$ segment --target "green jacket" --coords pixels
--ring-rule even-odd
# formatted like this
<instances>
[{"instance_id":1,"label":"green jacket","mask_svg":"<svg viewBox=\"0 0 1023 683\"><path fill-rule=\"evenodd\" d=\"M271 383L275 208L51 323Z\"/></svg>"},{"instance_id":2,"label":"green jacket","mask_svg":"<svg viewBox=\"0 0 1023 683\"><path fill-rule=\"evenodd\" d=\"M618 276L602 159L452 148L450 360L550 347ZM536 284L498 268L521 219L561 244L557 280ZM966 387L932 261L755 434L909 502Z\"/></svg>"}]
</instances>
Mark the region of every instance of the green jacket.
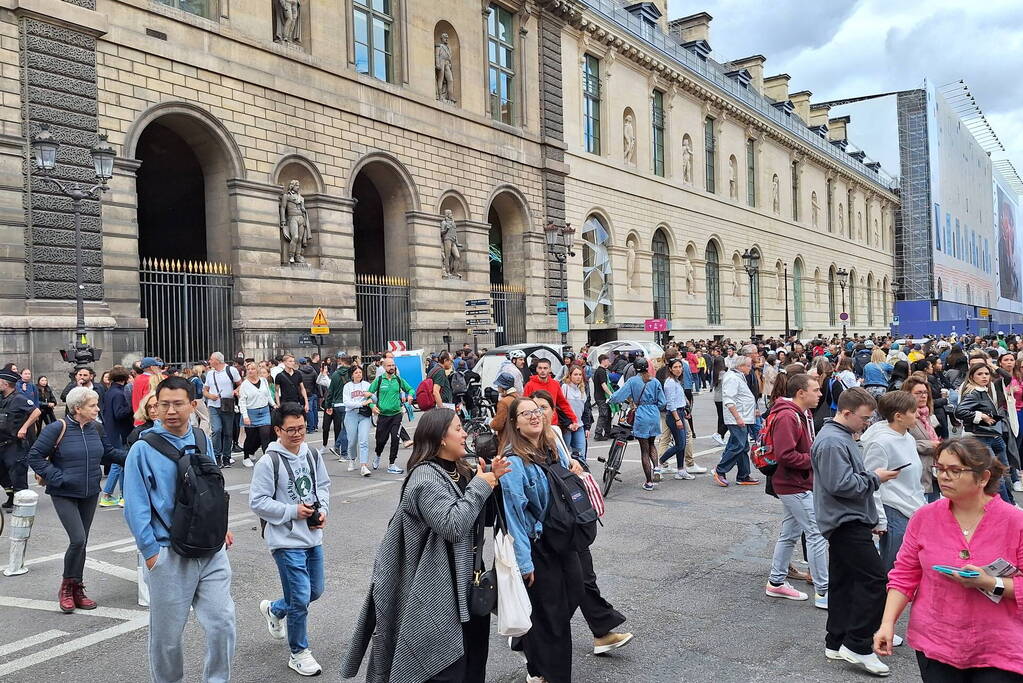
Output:
<instances>
[{"instance_id":1,"label":"green jacket","mask_svg":"<svg viewBox=\"0 0 1023 683\"><path fill-rule=\"evenodd\" d=\"M393 378L389 378L382 371L370 385L369 390L375 397L373 404L378 407L382 415L396 415L402 411L401 392L412 393L412 388L404 379L397 375Z\"/></svg>"},{"instance_id":2,"label":"green jacket","mask_svg":"<svg viewBox=\"0 0 1023 683\"><path fill-rule=\"evenodd\" d=\"M325 407L331 408L336 404L341 404L343 401L343 387L350 380L351 368L341 365L339 365L332 375L325 399Z\"/></svg>"}]
</instances>

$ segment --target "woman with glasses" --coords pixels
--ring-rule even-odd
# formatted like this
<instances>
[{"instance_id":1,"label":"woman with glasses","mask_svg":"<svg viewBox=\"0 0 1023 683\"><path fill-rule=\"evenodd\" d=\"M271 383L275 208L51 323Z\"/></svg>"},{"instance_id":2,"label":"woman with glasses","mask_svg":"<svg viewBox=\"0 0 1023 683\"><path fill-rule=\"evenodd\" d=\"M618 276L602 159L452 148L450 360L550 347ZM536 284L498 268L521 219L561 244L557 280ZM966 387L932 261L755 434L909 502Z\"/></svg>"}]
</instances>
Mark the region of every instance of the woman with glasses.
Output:
<instances>
[{"instance_id":1,"label":"woman with glasses","mask_svg":"<svg viewBox=\"0 0 1023 683\"><path fill-rule=\"evenodd\" d=\"M908 644L915 650L923 683L968 682L1023 683L1023 660L1018 651L1023 638L1023 620L1019 617L1021 596L1011 575L1023 564L1023 511L1002 501L997 494L1006 468L979 439L967 437L947 440L938 447L936 461L932 469L944 498L919 510L909 522L902 549L889 576L887 600L881 625L874 637L874 651L881 656L891 655L895 624L909 602L913 603L907 633ZM985 567L999 559L1014 566L1012 570L992 572ZM935 570L934 566L947 566L976 573L969 576Z\"/></svg>"},{"instance_id":2,"label":"woman with glasses","mask_svg":"<svg viewBox=\"0 0 1023 683\"><path fill-rule=\"evenodd\" d=\"M158 412L156 395L153 391L143 397L139 404L139 408L134 415L134 419L138 423L126 439L126 447L130 448L135 442L139 440L143 432L153 427L158 417Z\"/></svg>"},{"instance_id":3,"label":"woman with glasses","mask_svg":"<svg viewBox=\"0 0 1023 683\"><path fill-rule=\"evenodd\" d=\"M961 396L959 404L955 408L955 417L963 422L965 431L987 445L1002 464L1008 467L1005 442L1003 438L1000 423L1006 419L1005 413L998 408L997 399L992 380L992 371L985 361L976 361L971 364L965 381L960 391ZM1000 490L1000 495L1006 502L1013 503L1012 495L1003 481Z\"/></svg>"}]
</instances>

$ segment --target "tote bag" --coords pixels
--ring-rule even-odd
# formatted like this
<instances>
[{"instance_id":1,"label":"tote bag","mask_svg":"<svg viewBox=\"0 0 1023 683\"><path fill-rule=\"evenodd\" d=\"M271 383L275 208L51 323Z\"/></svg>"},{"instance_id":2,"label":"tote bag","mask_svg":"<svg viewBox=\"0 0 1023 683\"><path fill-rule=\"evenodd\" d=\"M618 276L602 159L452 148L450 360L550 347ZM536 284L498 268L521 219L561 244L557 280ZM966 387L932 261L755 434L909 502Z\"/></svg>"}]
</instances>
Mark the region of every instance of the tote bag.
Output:
<instances>
[{"instance_id":1,"label":"tote bag","mask_svg":"<svg viewBox=\"0 0 1023 683\"><path fill-rule=\"evenodd\" d=\"M516 561L513 544L514 540L502 531L498 530L495 537L495 567L497 575L497 631L501 636L518 637L527 633L531 627L531 604Z\"/></svg>"}]
</instances>

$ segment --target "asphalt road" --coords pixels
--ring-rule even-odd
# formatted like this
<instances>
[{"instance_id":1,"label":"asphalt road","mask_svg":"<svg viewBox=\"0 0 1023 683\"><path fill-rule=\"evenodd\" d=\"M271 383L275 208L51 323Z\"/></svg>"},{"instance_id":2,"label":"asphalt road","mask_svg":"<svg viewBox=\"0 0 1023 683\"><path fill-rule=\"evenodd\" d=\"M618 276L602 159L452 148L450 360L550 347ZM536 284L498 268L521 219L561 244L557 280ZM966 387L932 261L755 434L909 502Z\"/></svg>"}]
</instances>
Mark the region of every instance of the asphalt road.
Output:
<instances>
[{"instance_id":1,"label":"asphalt road","mask_svg":"<svg viewBox=\"0 0 1023 683\"><path fill-rule=\"evenodd\" d=\"M666 480L652 493L643 492L637 445L630 444L620 484L612 490L593 554L603 594L629 619L623 627L637 634L633 642L610 656L593 657L590 635L580 614L574 621L574 680L588 682L653 682L858 681L872 678L823 656L825 612L808 603L766 598L764 589L781 507L759 487L718 488L706 474L693 481ZM64 616L56 608L66 538L46 495L42 495L28 553L30 572L18 577L0 577L0 681L147 681L147 611L138 606L134 546L119 509L99 510L91 534L85 583L101 609ZM375 551L396 503L401 478L379 471L366 479L345 471L345 465L330 460L333 508L325 540L326 589L322 598L310 608L309 636L312 649L330 679L337 679L338 666L369 583ZM247 508L248 469L237 466L224 472L233 495L231 524L237 541L230 554L234 574L232 590L237 612L237 639L233 680L246 683L300 679L287 668L287 646L270 638L258 609L259 600L276 598L281 591L277 571L259 535L257 522ZM491 641L488 680L500 683L522 682L525 668L496 634ZM706 393L696 403L698 462L708 467L717 461L719 447L708 436L714 425L714 406ZM187 681L200 681L203 649L202 631L192 619L186 629ZM893 680L920 680L912 650L902 647L890 661ZM7 566L7 538L0 540L0 562ZM607 450L607 442L592 446L591 459Z\"/></svg>"}]
</instances>

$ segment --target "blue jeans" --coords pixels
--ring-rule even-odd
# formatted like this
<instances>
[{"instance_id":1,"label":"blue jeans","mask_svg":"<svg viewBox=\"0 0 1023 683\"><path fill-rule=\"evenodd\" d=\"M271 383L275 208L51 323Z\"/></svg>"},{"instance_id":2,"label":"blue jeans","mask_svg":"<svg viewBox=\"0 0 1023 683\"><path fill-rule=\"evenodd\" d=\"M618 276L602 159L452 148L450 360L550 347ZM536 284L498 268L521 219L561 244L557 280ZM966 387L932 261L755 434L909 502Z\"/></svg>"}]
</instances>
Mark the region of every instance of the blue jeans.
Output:
<instances>
[{"instance_id":1,"label":"blue jeans","mask_svg":"<svg viewBox=\"0 0 1023 683\"><path fill-rule=\"evenodd\" d=\"M308 648L307 630L308 605L322 595L324 588L323 555L322 545L309 548L285 549L276 549L272 553L280 574L284 597L273 602L270 607L270 611L279 618L287 617L288 639L291 652L295 654ZM305 523L305 520L295 520L295 523Z\"/></svg>"},{"instance_id":2,"label":"blue jeans","mask_svg":"<svg viewBox=\"0 0 1023 683\"><path fill-rule=\"evenodd\" d=\"M687 433L685 429L677 426L671 411L665 411L665 423L675 442L673 446L664 452L660 459L660 464L663 465L674 455L676 459L677 469L681 471L685 469L684 457L687 438ZM681 415L681 408L678 413Z\"/></svg>"},{"instance_id":3,"label":"blue jeans","mask_svg":"<svg viewBox=\"0 0 1023 683\"><path fill-rule=\"evenodd\" d=\"M355 461L357 453L359 462L364 465L368 463L369 453L369 434L372 423L372 416L361 416L358 410L351 410L345 415L344 434L351 434L352 438L348 444L348 458Z\"/></svg>"},{"instance_id":4,"label":"blue jeans","mask_svg":"<svg viewBox=\"0 0 1023 683\"><path fill-rule=\"evenodd\" d=\"M219 407L208 406L210 417L212 436L212 442L216 459L220 462L229 459L232 453L232 445L234 441L234 413L223 413Z\"/></svg>"},{"instance_id":5,"label":"blue jeans","mask_svg":"<svg viewBox=\"0 0 1023 683\"><path fill-rule=\"evenodd\" d=\"M569 430L565 430L564 434L567 444L572 452L577 453L581 460L586 462L587 442L585 434L585 429L582 425L578 430L574 431Z\"/></svg>"},{"instance_id":6,"label":"blue jeans","mask_svg":"<svg viewBox=\"0 0 1023 683\"><path fill-rule=\"evenodd\" d=\"M103 487L103 493L108 494L112 494L115 488L122 485L122 494L123 492L123 487L122 483L123 473L123 469L121 465L114 463L111 468Z\"/></svg>"},{"instance_id":7,"label":"blue jeans","mask_svg":"<svg viewBox=\"0 0 1023 683\"><path fill-rule=\"evenodd\" d=\"M984 443L990 448L997 459L1008 468L1008 462L1005 443L1001 436L977 436L978 439ZM1014 505L1014 498L1009 487L1007 485L1006 480L1003 476L1000 486L1000 496L1004 501Z\"/></svg>"},{"instance_id":8,"label":"blue jeans","mask_svg":"<svg viewBox=\"0 0 1023 683\"><path fill-rule=\"evenodd\" d=\"M349 451L349 444L347 424L347 409L342 405L336 405L333 409L334 415L340 415L340 419L341 429L340 433L337 437L334 445L335 451L340 455Z\"/></svg>"},{"instance_id":9,"label":"blue jeans","mask_svg":"<svg viewBox=\"0 0 1023 683\"><path fill-rule=\"evenodd\" d=\"M729 437L726 443L719 463L716 468L716 472L720 475L726 475L733 467L737 467L737 477L744 480L750 478L750 463L748 455L749 447L749 427L741 427L729 424L727 426Z\"/></svg>"},{"instance_id":10,"label":"blue jeans","mask_svg":"<svg viewBox=\"0 0 1023 683\"><path fill-rule=\"evenodd\" d=\"M898 552L902 545L909 519L896 509L884 504L883 508L887 521L887 532L879 537L879 542L882 564L886 573L893 568Z\"/></svg>"},{"instance_id":11,"label":"blue jeans","mask_svg":"<svg viewBox=\"0 0 1023 683\"><path fill-rule=\"evenodd\" d=\"M318 421L319 395L314 392L308 396L307 429L311 431L318 429L319 423Z\"/></svg>"}]
</instances>

